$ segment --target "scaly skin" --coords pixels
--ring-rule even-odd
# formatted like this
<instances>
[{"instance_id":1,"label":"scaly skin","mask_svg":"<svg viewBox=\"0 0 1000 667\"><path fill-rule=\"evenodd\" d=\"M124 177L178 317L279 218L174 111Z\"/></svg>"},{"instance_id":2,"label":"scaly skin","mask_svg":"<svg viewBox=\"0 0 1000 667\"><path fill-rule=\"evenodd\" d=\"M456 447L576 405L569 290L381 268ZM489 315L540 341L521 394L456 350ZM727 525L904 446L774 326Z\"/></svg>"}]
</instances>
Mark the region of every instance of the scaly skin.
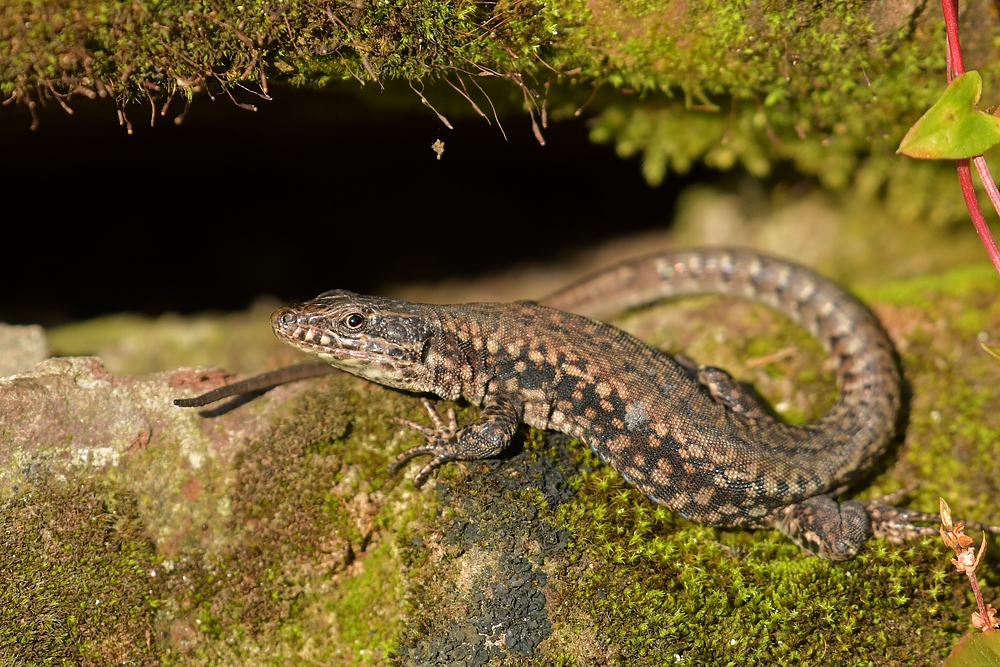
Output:
<instances>
[{"instance_id":1,"label":"scaly skin","mask_svg":"<svg viewBox=\"0 0 1000 667\"><path fill-rule=\"evenodd\" d=\"M432 455L413 480L418 487L443 462L492 457L507 447L520 422L569 434L591 446L606 462L649 497L692 520L716 526L772 526L823 559L844 560L856 555L873 532L896 541L937 530L912 521L935 521L937 516L855 501L837 504L832 498L868 471L893 437L900 412L901 381L893 347L872 313L837 285L796 264L743 250L708 249L663 253L597 274L537 304L528 302L427 305L336 290L274 312L270 321L278 338L338 368L391 387L469 401L484 407L478 422L459 430L451 412L445 424L429 406L434 428L406 422L427 437L427 444L401 453L390 468L394 471L417 455ZM816 336L837 361L838 401L825 417L801 428L777 422L723 370L713 368L689 369L623 331L590 317L677 296L708 292L754 299L785 313Z\"/></svg>"}]
</instances>

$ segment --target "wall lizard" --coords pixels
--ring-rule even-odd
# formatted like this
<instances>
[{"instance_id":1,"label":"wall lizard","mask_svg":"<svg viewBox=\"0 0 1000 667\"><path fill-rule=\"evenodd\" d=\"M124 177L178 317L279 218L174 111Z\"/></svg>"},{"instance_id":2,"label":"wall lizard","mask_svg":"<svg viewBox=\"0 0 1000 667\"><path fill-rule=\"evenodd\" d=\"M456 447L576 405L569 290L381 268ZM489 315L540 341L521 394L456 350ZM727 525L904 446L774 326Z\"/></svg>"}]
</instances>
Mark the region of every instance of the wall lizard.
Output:
<instances>
[{"instance_id":1,"label":"wall lizard","mask_svg":"<svg viewBox=\"0 0 1000 667\"><path fill-rule=\"evenodd\" d=\"M413 479L418 488L436 468L449 461L494 457L509 445L519 423L559 431L581 440L646 496L691 520L720 527L774 527L820 558L843 560L854 557L872 534L896 541L936 533L938 528L915 523L936 521L938 516L871 502L836 502L834 498L866 473L895 436L901 410L901 377L893 346L872 313L835 283L793 263L746 250L705 249L664 253L621 265L581 281L540 302L428 305L332 290L309 301L277 309L270 321L280 340L321 359L291 371L284 369L221 388L197 398L174 401L183 406L203 405L224 397L339 368L383 385L482 405L478 422L459 429L452 409L444 421L424 398L433 426L402 422L425 436L427 443L400 453L389 467L393 474L416 456L431 455ZM613 326L592 318L679 295L722 294L755 300L782 312L816 336L836 362L839 396L833 408L819 420L800 427L779 423L723 369L684 365Z\"/></svg>"}]
</instances>

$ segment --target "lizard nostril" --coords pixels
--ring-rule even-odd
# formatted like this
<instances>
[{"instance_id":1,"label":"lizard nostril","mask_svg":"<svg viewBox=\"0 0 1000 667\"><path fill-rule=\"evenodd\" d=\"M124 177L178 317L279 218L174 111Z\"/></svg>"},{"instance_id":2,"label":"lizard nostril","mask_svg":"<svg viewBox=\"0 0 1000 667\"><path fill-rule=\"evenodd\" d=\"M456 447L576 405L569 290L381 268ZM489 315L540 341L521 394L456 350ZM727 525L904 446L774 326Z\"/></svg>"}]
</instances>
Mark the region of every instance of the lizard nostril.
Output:
<instances>
[{"instance_id":1,"label":"lizard nostril","mask_svg":"<svg viewBox=\"0 0 1000 667\"><path fill-rule=\"evenodd\" d=\"M287 327L295 323L296 317L294 313L290 311L286 311L281 314L278 319L280 325Z\"/></svg>"}]
</instances>

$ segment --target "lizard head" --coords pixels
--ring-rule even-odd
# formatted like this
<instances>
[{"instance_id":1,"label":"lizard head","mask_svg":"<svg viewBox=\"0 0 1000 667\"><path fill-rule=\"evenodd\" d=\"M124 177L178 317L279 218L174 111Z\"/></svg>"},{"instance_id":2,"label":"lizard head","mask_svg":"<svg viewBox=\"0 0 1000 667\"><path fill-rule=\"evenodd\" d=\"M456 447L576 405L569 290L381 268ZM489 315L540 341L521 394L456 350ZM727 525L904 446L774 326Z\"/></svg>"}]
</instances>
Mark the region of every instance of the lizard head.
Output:
<instances>
[{"instance_id":1,"label":"lizard head","mask_svg":"<svg viewBox=\"0 0 1000 667\"><path fill-rule=\"evenodd\" d=\"M276 336L292 346L317 357L338 368L384 385L414 391L425 391L423 359L434 332L435 315L427 307L400 300L361 295L344 290L331 290L311 300L279 308L271 315L270 322Z\"/></svg>"}]
</instances>

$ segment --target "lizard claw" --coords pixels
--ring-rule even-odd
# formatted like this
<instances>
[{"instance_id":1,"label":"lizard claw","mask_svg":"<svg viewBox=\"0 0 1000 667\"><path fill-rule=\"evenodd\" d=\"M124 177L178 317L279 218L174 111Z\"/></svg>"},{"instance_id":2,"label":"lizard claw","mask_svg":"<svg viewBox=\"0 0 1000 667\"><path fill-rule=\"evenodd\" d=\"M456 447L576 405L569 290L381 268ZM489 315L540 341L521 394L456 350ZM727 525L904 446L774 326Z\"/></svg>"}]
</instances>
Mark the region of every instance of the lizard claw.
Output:
<instances>
[{"instance_id":1,"label":"lizard claw","mask_svg":"<svg viewBox=\"0 0 1000 667\"><path fill-rule=\"evenodd\" d=\"M876 537L883 537L895 544L901 544L908 540L916 537L938 535L940 531L941 516L937 513L930 513L882 504L881 501L863 503L871 521L872 531ZM980 530L993 534L1000 534L1000 526L992 526L970 521L961 521L966 529Z\"/></svg>"},{"instance_id":2,"label":"lizard claw","mask_svg":"<svg viewBox=\"0 0 1000 667\"><path fill-rule=\"evenodd\" d=\"M454 409L450 407L447 412L447 422L443 421L428 399L423 398L422 402L433 423L432 429L411 420L396 418L398 423L423 435L429 441L423 445L408 449L396 456L388 468L390 474L395 475L403 465L417 456L425 454L434 454L433 458L423 466L414 478L414 486L420 488L432 472L438 467L455 458L454 444L459 430Z\"/></svg>"}]
</instances>

